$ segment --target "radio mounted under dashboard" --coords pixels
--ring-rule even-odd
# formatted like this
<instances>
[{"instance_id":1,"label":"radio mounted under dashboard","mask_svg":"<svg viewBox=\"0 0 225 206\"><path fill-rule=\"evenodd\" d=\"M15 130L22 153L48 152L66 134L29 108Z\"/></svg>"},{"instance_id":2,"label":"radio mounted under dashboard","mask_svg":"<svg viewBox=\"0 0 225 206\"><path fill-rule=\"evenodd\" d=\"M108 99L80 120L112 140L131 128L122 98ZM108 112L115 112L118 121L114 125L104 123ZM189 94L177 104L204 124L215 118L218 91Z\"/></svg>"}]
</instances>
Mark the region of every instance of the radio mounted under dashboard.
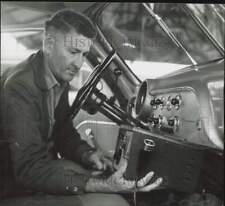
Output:
<instances>
[{"instance_id":1,"label":"radio mounted under dashboard","mask_svg":"<svg viewBox=\"0 0 225 206\"><path fill-rule=\"evenodd\" d=\"M163 177L163 182L160 188L165 188L190 193L203 190L214 190L211 192L216 192L216 190L222 191L223 186L221 186L222 182L212 188L205 180L205 171L204 167L208 164L208 157L212 157L212 155L216 155L216 159L223 160L223 155L219 154L211 149L207 147L168 138L166 136L158 135L140 128L122 125L119 131L119 135L117 141L116 150L114 156L114 168L118 170L125 160L129 163L124 175L126 179L131 180L138 179L144 176L151 171L155 171L155 178L159 177ZM210 175L214 179L218 179L217 174L212 171ZM224 174L219 174L221 179Z\"/></svg>"}]
</instances>

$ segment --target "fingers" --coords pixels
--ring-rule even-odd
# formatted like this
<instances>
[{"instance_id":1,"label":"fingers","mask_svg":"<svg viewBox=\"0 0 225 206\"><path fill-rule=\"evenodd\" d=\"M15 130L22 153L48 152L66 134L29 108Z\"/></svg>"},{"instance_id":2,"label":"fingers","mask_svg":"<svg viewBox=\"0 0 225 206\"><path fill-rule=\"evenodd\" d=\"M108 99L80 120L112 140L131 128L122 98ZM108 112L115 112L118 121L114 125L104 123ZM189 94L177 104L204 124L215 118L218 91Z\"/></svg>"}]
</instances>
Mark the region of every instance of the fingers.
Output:
<instances>
[{"instance_id":1,"label":"fingers","mask_svg":"<svg viewBox=\"0 0 225 206\"><path fill-rule=\"evenodd\" d=\"M90 160L92 162L93 162L95 167L99 170L103 170L104 168L104 164L103 163L98 156L97 153L95 153L91 155Z\"/></svg>"},{"instance_id":2,"label":"fingers","mask_svg":"<svg viewBox=\"0 0 225 206\"><path fill-rule=\"evenodd\" d=\"M107 168L108 167L112 172L113 168L113 164L111 160L106 157L102 156L104 157L98 158L97 158L95 162L97 167L99 170L104 170L104 172Z\"/></svg>"},{"instance_id":3,"label":"fingers","mask_svg":"<svg viewBox=\"0 0 225 206\"><path fill-rule=\"evenodd\" d=\"M91 172L92 177L93 176L97 176L102 174L104 172L102 171L98 171L100 170Z\"/></svg>"},{"instance_id":4,"label":"fingers","mask_svg":"<svg viewBox=\"0 0 225 206\"><path fill-rule=\"evenodd\" d=\"M137 182L137 189L135 186L135 181L127 180L123 177L123 173L126 171L127 165L127 161L125 161L121 166L117 172L116 172L107 179L107 183L111 189L112 191L123 192L131 192L135 190L139 192L148 192L157 188L161 185L163 179L162 178L158 178L157 180L152 183L148 185L148 183L152 178L154 174L154 172L150 172L145 176L138 181Z\"/></svg>"},{"instance_id":5,"label":"fingers","mask_svg":"<svg viewBox=\"0 0 225 206\"><path fill-rule=\"evenodd\" d=\"M155 189L161 185L163 179L161 178L157 178L157 180L152 183L148 185L147 184L152 178L154 176L154 172L149 172L148 174L137 182L137 185L138 191L143 192L148 192ZM135 189L135 181L125 180L127 179L121 178L123 181L124 188L129 189L127 190L131 189Z\"/></svg>"},{"instance_id":6,"label":"fingers","mask_svg":"<svg viewBox=\"0 0 225 206\"><path fill-rule=\"evenodd\" d=\"M104 170L105 165L104 165L102 161L101 162L99 158L96 158L95 161L94 161L98 170Z\"/></svg>"},{"instance_id":7,"label":"fingers","mask_svg":"<svg viewBox=\"0 0 225 206\"><path fill-rule=\"evenodd\" d=\"M137 187L142 187L146 185L152 178L154 174L154 172L149 172L147 175L140 179L137 183Z\"/></svg>"},{"instance_id":8,"label":"fingers","mask_svg":"<svg viewBox=\"0 0 225 206\"><path fill-rule=\"evenodd\" d=\"M99 170L106 170L108 166L112 171L113 169L113 165L112 160L108 159L107 157L103 155L102 151L98 151L94 153L90 156L90 160L93 164L94 162L94 167Z\"/></svg>"},{"instance_id":9,"label":"fingers","mask_svg":"<svg viewBox=\"0 0 225 206\"><path fill-rule=\"evenodd\" d=\"M163 179L161 178L157 178L157 180L151 184L148 185L138 189L138 191L143 192L148 192L155 189L161 185Z\"/></svg>"},{"instance_id":10,"label":"fingers","mask_svg":"<svg viewBox=\"0 0 225 206\"><path fill-rule=\"evenodd\" d=\"M107 167L110 168L111 171L113 171L113 165L112 160L111 160L106 157L102 157L102 160L104 164L104 171Z\"/></svg>"},{"instance_id":11,"label":"fingers","mask_svg":"<svg viewBox=\"0 0 225 206\"><path fill-rule=\"evenodd\" d=\"M124 160L121 166L115 173L115 175L119 176L123 176L124 172L125 173L127 166L128 165L127 160Z\"/></svg>"},{"instance_id":12,"label":"fingers","mask_svg":"<svg viewBox=\"0 0 225 206\"><path fill-rule=\"evenodd\" d=\"M149 172L149 173L137 182L137 187L139 188L138 191L144 192L148 192L159 187L162 182L163 179L161 178L157 178L157 180L152 183L148 185L147 184L152 178L154 174L154 172Z\"/></svg>"}]
</instances>

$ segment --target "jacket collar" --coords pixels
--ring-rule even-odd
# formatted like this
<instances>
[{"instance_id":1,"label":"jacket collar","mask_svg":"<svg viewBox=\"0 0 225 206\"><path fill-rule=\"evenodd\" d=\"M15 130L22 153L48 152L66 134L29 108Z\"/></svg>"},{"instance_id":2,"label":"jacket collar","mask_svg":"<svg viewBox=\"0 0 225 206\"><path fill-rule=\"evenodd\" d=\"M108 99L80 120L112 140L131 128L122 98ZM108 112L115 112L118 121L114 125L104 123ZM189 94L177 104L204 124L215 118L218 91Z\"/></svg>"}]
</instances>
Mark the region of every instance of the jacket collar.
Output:
<instances>
[{"instance_id":1,"label":"jacket collar","mask_svg":"<svg viewBox=\"0 0 225 206\"><path fill-rule=\"evenodd\" d=\"M48 90L48 86L45 79L45 74L44 55L42 50L40 50L35 54L34 54L30 57L32 68L33 66L34 76L34 80L36 84L40 89L44 90Z\"/></svg>"}]
</instances>

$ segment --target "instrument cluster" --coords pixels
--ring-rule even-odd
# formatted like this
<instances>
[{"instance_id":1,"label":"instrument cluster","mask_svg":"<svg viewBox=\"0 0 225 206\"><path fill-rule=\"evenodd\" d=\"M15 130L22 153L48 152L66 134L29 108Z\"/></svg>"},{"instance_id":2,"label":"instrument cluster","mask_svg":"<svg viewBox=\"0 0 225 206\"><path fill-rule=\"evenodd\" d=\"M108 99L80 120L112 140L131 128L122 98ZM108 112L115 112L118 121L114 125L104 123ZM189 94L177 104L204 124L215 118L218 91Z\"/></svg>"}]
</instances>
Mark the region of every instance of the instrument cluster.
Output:
<instances>
[{"instance_id":1,"label":"instrument cluster","mask_svg":"<svg viewBox=\"0 0 225 206\"><path fill-rule=\"evenodd\" d=\"M149 129L157 133L164 133L169 134L177 138L185 140L192 142L199 143L199 137L203 137L204 133L202 126L199 103L197 97L193 88L189 87L180 87L170 88L156 89L152 88L152 80L145 80L140 86L136 100L135 106L135 110L137 117L148 125ZM201 143L204 144L204 138L200 138Z\"/></svg>"}]
</instances>

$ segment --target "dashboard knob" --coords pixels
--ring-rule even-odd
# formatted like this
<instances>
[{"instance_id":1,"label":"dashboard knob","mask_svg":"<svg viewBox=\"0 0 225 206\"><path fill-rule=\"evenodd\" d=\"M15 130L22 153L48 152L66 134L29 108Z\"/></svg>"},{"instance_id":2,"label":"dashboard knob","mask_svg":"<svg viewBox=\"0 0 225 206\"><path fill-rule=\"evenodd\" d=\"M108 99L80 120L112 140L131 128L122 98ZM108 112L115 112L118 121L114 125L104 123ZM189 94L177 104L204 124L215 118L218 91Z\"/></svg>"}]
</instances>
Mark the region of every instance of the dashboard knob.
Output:
<instances>
[{"instance_id":1,"label":"dashboard knob","mask_svg":"<svg viewBox=\"0 0 225 206\"><path fill-rule=\"evenodd\" d=\"M154 106L156 104L155 99L154 99L150 101L150 105Z\"/></svg>"},{"instance_id":2,"label":"dashboard knob","mask_svg":"<svg viewBox=\"0 0 225 206\"><path fill-rule=\"evenodd\" d=\"M176 98L172 98L171 100L171 104L174 105L175 105L179 104L179 100Z\"/></svg>"},{"instance_id":3,"label":"dashboard knob","mask_svg":"<svg viewBox=\"0 0 225 206\"><path fill-rule=\"evenodd\" d=\"M158 117L159 121L159 125L162 125L163 121L163 116L159 115L159 119Z\"/></svg>"},{"instance_id":4,"label":"dashboard knob","mask_svg":"<svg viewBox=\"0 0 225 206\"><path fill-rule=\"evenodd\" d=\"M150 122L152 126L154 126L158 125L160 121L159 118L154 117L150 117L149 119L148 117L149 124Z\"/></svg>"},{"instance_id":5,"label":"dashboard knob","mask_svg":"<svg viewBox=\"0 0 225 206\"><path fill-rule=\"evenodd\" d=\"M163 103L163 101L159 99L156 99L155 101L156 105L164 104Z\"/></svg>"},{"instance_id":6,"label":"dashboard knob","mask_svg":"<svg viewBox=\"0 0 225 206\"><path fill-rule=\"evenodd\" d=\"M157 124L159 124L159 118L154 118L154 122L155 126Z\"/></svg>"},{"instance_id":7,"label":"dashboard knob","mask_svg":"<svg viewBox=\"0 0 225 206\"><path fill-rule=\"evenodd\" d=\"M172 127L173 125L174 127L174 121L175 123L174 119L169 119L168 121L168 125Z\"/></svg>"}]
</instances>

